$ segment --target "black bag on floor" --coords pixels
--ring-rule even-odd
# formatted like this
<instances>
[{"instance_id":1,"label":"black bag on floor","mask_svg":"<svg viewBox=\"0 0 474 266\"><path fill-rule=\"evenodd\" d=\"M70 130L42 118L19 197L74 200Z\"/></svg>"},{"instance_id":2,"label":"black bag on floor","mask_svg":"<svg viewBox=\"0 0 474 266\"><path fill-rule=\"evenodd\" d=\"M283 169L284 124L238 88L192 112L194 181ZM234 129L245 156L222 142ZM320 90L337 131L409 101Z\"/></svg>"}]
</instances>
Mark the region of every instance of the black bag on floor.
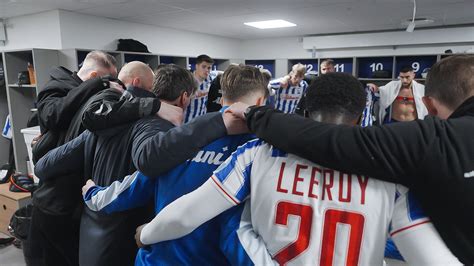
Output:
<instances>
[{"instance_id":1,"label":"black bag on floor","mask_svg":"<svg viewBox=\"0 0 474 266\"><path fill-rule=\"evenodd\" d=\"M23 241L27 239L30 228L31 219L33 207L32 203L27 205L17 210L11 218L8 229L11 234L15 237Z\"/></svg>"}]
</instances>

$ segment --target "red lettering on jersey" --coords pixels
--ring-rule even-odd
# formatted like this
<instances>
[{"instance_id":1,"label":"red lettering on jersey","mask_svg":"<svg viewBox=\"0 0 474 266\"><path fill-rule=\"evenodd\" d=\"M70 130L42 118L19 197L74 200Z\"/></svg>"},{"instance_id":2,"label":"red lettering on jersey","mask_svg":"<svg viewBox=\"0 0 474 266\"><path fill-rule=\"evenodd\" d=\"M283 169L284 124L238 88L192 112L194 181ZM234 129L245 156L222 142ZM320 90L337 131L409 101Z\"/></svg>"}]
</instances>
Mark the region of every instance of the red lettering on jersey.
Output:
<instances>
[{"instance_id":1,"label":"red lettering on jersey","mask_svg":"<svg viewBox=\"0 0 474 266\"><path fill-rule=\"evenodd\" d=\"M358 179L361 190L361 205L364 205L365 203L365 194L369 179L367 177L359 175L357 175L357 179Z\"/></svg>"},{"instance_id":2,"label":"red lettering on jersey","mask_svg":"<svg viewBox=\"0 0 474 266\"><path fill-rule=\"evenodd\" d=\"M339 201L342 202L351 202L351 182L352 178L350 174L345 174L347 173L340 172L339 177ZM347 197L345 198L343 197L344 193L344 176L347 176Z\"/></svg>"},{"instance_id":3,"label":"red lettering on jersey","mask_svg":"<svg viewBox=\"0 0 474 266\"><path fill-rule=\"evenodd\" d=\"M293 181L293 185L292 194L302 196L305 194L303 192L297 191L297 186L298 182L304 181L304 179L300 177L299 176L300 170L303 169L307 169L308 167L309 166L297 164L295 172L294 180Z\"/></svg>"},{"instance_id":4,"label":"red lettering on jersey","mask_svg":"<svg viewBox=\"0 0 474 266\"><path fill-rule=\"evenodd\" d=\"M312 171L310 183L308 194L308 196L317 199L318 197L317 195L313 194L313 186L315 185L319 185L318 177L320 177L322 172L320 168L314 167L313 166ZM319 173L318 175L315 173Z\"/></svg>"},{"instance_id":5,"label":"red lettering on jersey","mask_svg":"<svg viewBox=\"0 0 474 266\"><path fill-rule=\"evenodd\" d=\"M280 172L278 180L277 188L277 192L286 193L288 193L288 190L281 188L282 181L284 172L284 169L286 165L285 161L284 163L283 161L280 169Z\"/></svg>"},{"instance_id":6,"label":"red lettering on jersey","mask_svg":"<svg viewBox=\"0 0 474 266\"><path fill-rule=\"evenodd\" d=\"M322 192L322 200L326 199L325 198L326 193L327 191L327 198L332 201L331 189L333 186L334 171L331 169L324 169L323 174L324 179L323 183ZM327 181L329 178L329 184Z\"/></svg>"},{"instance_id":7,"label":"red lettering on jersey","mask_svg":"<svg viewBox=\"0 0 474 266\"><path fill-rule=\"evenodd\" d=\"M326 211L324 218L324 226L323 230L321 256L319 265L333 265L335 253L337 228L338 224L345 224L350 225L349 238L348 244L346 265L359 265L359 260L362 241L365 219L363 215L356 213L338 210L330 209Z\"/></svg>"}]
</instances>

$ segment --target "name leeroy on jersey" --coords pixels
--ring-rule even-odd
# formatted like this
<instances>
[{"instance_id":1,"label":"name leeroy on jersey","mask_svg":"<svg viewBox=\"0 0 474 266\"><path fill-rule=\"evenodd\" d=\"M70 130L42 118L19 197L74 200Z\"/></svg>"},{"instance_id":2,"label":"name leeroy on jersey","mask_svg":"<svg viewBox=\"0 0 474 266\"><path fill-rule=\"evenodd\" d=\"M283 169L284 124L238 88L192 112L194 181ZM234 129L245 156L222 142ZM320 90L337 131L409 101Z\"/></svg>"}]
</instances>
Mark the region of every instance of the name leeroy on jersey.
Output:
<instances>
[{"instance_id":1,"label":"name leeroy on jersey","mask_svg":"<svg viewBox=\"0 0 474 266\"><path fill-rule=\"evenodd\" d=\"M280 169L276 189L277 193L292 194L297 196L306 197L322 200L331 201L337 201L350 204L355 197L352 197L352 190L356 189L360 190L360 197L354 200L360 200L361 205L365 205L365 194L369 179L367 177L359 175L353 175L333 170L300 164L296 164L296 167L287 167L286 162L282 162ZM351 183L357 180L358 186Z\"/></svg>"}]
</instances>

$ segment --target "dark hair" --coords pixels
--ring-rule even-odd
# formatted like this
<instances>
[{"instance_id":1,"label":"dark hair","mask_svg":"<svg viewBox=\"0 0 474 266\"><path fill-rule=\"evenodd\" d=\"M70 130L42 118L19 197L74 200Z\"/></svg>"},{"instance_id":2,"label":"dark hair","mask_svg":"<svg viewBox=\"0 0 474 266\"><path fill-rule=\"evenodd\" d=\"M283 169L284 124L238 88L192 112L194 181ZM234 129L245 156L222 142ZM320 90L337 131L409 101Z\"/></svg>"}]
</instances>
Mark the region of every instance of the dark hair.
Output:
<instances>
[{"instance_id":1,"label":"dark hair","mask_svg":"<svg viewBox=\"0 0 474 266\"><path fill-rule=\"evenodd\" d=\"M404 66L400 69L400 73L405 73L414 71L414 70L411 66L407 65L408 66Z\"/></svg>"},{"instance_id":2,"label":"dark hair","mask_svg":"<svg viewBox=\"0 0 474 266\"><path fill-rule=\"evenodd\" d=\"M196 64L201 64L199 63L206 62L212 64L214 63L214 60L212 58L205 54L201 54L203 55L199 55L196 59Z\"/></svg>"},{"instance_id":3,"label":"dark hair","mask_svg":"<svg viewBox=\"0 0 474 266\"><path fill-rule=\"evenodd\" d=\"M317 112L327 114L342 114L349 120L355 119L360 116L366 104L366 92L361 83L357 79L350 75L345 73L330 73L320 76L315 79L308 88L306 99L306 108L310 114Z\"/></svg>"},{"instance_id":4,"label":"dark hair","mask_svg":"<svg viewBox=\"0 0 474 266\"><path fill-rule=\"evenodd\" d=\"M153 86L153 93L155 93L159 99L170 101L176 100L183 92L187 92L190 97L197 89L197 83L191 72L177 65L173 64L167 64L165 65L159 65L155 73L155 80Z\"/></svg>"},{"instance_id":5,"label":"dark hair","mask_svg":"<svg viewBox=\"0 0 474 266\"><path fill-rule=\"evenodd\" d=\"M251 93L260 91L264 95L266 95L267 87L267 83L265 83L266 80L261 72L258 68L252 66L244 65L230 65L225 71L222 76L221 80L221 84L222 94L225 99L231 101L236 101L243 97L248 95Z\"/></svg>"},{"instance_id":6,"label":"dark hair","mask_svg":"<svg viewBox=\"0 0 474 266\"><path fill-rule=\"evenodd\" d=\"M327 59L323 60L320 64L321 65L330 65L334 66L335 64L334 60L332 59Z\"/></svg>"},{"instance_id":7,"label":"dark hair","mask_svg":"<svg viewBox=\"0 0 474 266\"><path fill-rule=\"evenodd\" d=\"M441 60L432 66L427 77L425 91L425 95L435 98L450 108L455 109L460 105L468 98L474 95L474 55L454 55Z\"/></svg>"}]
</instances>

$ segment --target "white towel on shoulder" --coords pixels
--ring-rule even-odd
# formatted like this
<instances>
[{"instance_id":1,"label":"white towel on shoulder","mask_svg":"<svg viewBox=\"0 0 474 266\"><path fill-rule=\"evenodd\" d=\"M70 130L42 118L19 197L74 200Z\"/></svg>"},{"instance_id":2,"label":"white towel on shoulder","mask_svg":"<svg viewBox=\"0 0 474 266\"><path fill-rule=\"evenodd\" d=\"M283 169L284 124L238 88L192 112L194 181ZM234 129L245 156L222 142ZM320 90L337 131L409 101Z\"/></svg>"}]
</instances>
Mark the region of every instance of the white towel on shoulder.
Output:
<instances>
[{"instance_id":1,"label":"white towel on shoulder","mask_svg":"<svg viewBox=\"0 0 474 266\"><path fill-rule=\"evenodd\" d=\"M379 87L379 96L380 94L379 102L380 106L378 119L381 123L385 117L386 113L386 109L391 105L398 95L401 88L402 83L398 80L399 81L392 81L384 86ZM412 83L413 92L417 114L418 119L423 119L428 113L428 111L422 100L425 93L425 86L413 80Z\"/></svg>"}]
</instances>

